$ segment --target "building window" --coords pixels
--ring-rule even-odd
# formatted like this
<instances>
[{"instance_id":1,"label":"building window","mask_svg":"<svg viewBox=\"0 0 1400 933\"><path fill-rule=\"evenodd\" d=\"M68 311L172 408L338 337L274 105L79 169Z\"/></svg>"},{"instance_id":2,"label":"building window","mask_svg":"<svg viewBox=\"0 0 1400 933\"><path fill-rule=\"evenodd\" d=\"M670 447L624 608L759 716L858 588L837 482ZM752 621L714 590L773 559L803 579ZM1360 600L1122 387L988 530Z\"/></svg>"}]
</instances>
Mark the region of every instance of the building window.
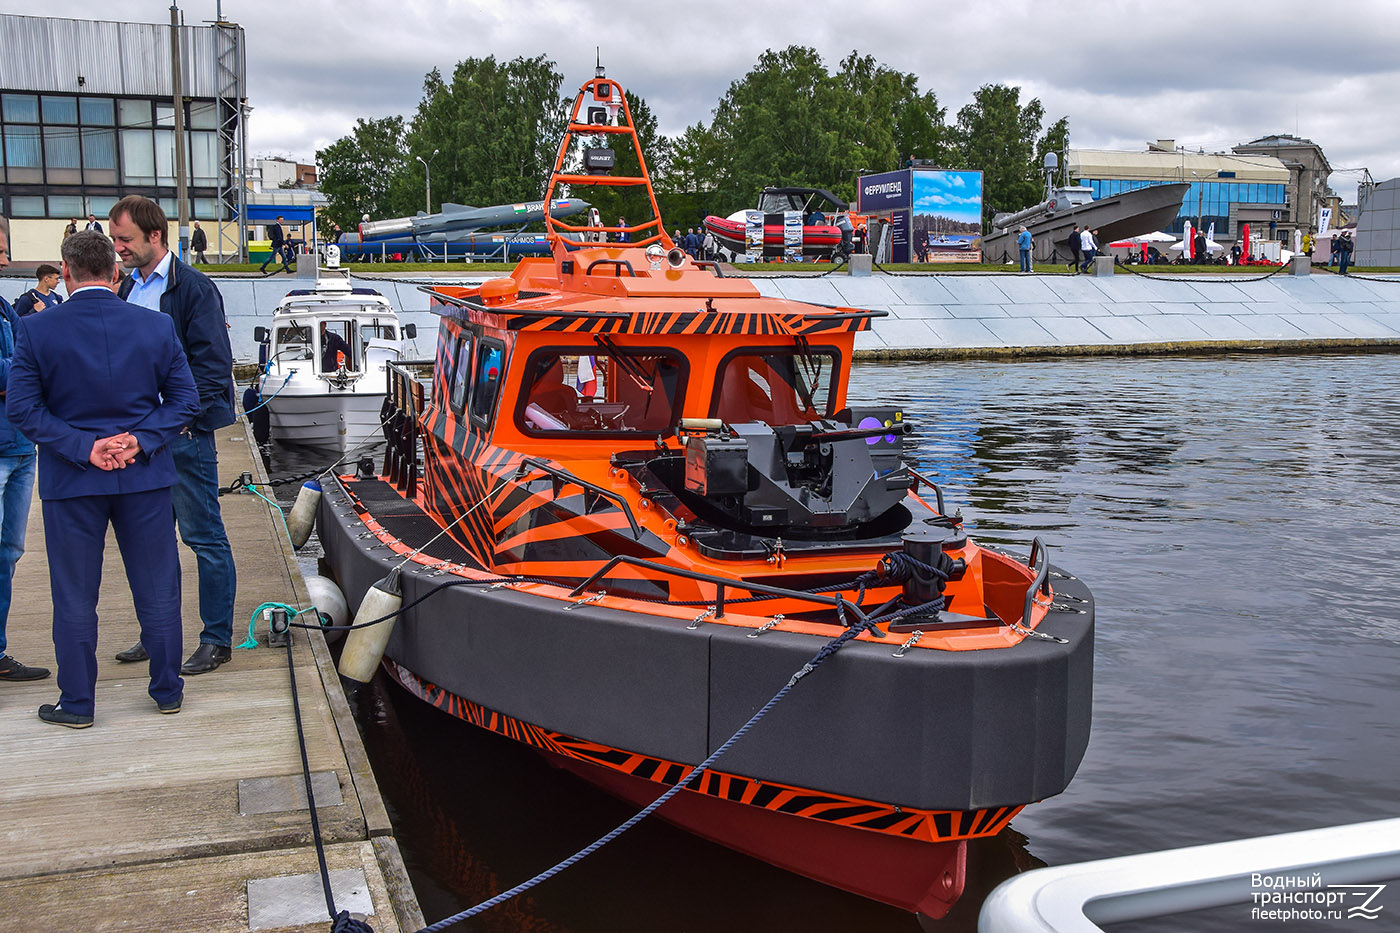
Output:
<instances>
[{"instance_id":1,"label":"building window","mask_svg":"<svg viewBox=\"0 0 1400 933\"><path fill-rule=\"evenodd\" d=\"M46 168L46 179L49 184L77 185L82 183L80 148L77 127L47 126L43 128L44 151Z\"/></svg>"},{"instance_id":2,"label":"building window","mask_svg":"<svg viewBox=\"0 0 1400 933\"><path fill-rule=\"evenodd\" d=\"M76 99L69 97L45 96L41 100L42 104L43 122L47 124L78 124L78 111Z\"/></svg>"},{"instance_id":3,"label":"building window","mask_svg":"<svg viewBox=\"0 0 1400 933\"><path fill-rule=\"evenodd\" d=\"M12 126L6 126L4 139L5 149L5 159L8 169L8 181L13 184L33 184L42 183L42 165L40 145L40 129L36 126Z\"/></svg>"},{"instance_id":4,"label":"building window","mask_svg":"<svg viewBox=\"0 0 1400 933\"><path fill-rule=\"evenodd\" d=\"M157 184L172 187L176 184L174 165L174 132L170 130L156 130L154 134L155 160Z\"/></svg>"},{"instance_id":5,"label":"building window","mask_svg":"<svg viewBox=\"0 0 1400 933\"><path fill-rule=\"evenodd\" d=\"M118 107L120 122L123 127L151 127L151 102L144 100L119 100Z\"/></svg>"},{"instance_id":6,"label":"building window","mask_svg":"<svg viewBox=\"0 0 1400 933\"><path fill-rule=\"evenodd\" d=\"M10 200L11 204L11 216L24 218L35 217L41 218L45 216L45 201L43 197L27 196L12 196Z\"/></svg>"},{"instance_id":7,"label":"building window","mask_svg":"<svg viewBox=\"0 0 1400 933\"><path fill-rule=\"evenodd\" d=\"M114 124L114 104L111 98L79 98L79 106L81 121L84 125L105 126L110 126Z\"/></svg>"},{"instance_id":8,"label":"building window","mask_svg":"<svg viewBox=\"0 0 1400 933\"><path fill-rule=\"evenodd\" d=\"M189 108L190 116L189 125L190 129L218 129L218 110L216 101L192 101Z\"/></svg>"},{"instance_id":9,"label":"building window","mask_svg":"<svg viewBox=\"0 0 1400 933\"><path fill-rule=\"evenodd\" d=\"M211 132L195 132L188 134L190 141L189 151L191 183L197 186L217 186L221 166L217 133Z\"/></svg>"},{"instance_id":10,"label":"building window","mask_svg":"<svg viewBox=\"0 0 1400 933\"><path fill-rule=\"evenodd\" d=\"M64 217L72 219L84 216L84 199L80 196L48 196L48 216L57 218Z\"/></svg>"},{"instance_id":11,"label":"building window","mask_svg":"<svg viewBox=\"0 0 1400 933\"><path fill-rule=\"evenodd\" d=\"M3 98L3 117L6 122L15 123L39 123L38 97L31 95L5 94Z\"/></svg>"},{"instance_id":12,"label":"building window","mask_svg":"<svg viewBox=\"0 0 1400 933\"><path fill-rule=\"evenodd\" d=\"M125 184L150 186L156 184L155 157L151 132L147 130L121 130L122 180Z\"/></svg>"},{"instance_id":13,"label":"building window","mask_svg":"<svg viewBox=\"0 0 1400 933\"><path fill-rule=\"evenodd\" d=\"M91 129L83 128L82 133L83 181L87 185L117 185L116 140L115 131L110 129Z\"/></svg>"},{"instance_id":14,"label":"building window","mask_svg":"<svg viewBox=\"0 0 1400 933\"><path fill-rule=\"evenodd\" d=\"M155 125L159 127L174 127L174 108L173 104L166 104L157 102L155 105Z\"/></svg>"},{"instance_id":15,"label":"building window","mask_svg":"<svg viewBox=\"0 0 1400 933\"><path fill-rule=\"evenodd\" d=\"M107 217L111 209L116 203L118 199L112 196L102 196L100 197L88 197L85 199L86 203L86 211L79 211L80 215L84 215L90 213L100 218Z\"/></svg>"}]
</instances>

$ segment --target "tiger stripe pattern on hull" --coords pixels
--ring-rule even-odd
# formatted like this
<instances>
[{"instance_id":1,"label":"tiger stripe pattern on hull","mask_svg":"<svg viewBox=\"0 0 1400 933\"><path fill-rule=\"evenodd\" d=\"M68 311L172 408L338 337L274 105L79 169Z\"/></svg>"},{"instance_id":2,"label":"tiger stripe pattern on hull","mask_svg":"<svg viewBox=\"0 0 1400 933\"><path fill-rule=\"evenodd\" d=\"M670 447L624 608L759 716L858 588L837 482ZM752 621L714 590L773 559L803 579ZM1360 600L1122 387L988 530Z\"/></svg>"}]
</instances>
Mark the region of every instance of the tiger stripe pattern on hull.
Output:
<instances>
[{"instance_id":1,"label":"tiger stripe pattern on hull","mask_svg":"<svg viewBox=\"0 0 1400 933\"><path fill-rule=\"evenodd\" d=\"M708 770L691 791L743 805L855 829L900 836L935 843L994 836L1002 830L1023 807L1019 805L967 811L930 811L909 808ZM684 778L693 766L618 749L548 730L479 705L423 679L396 662L386 659L384 665L397 682L416 696L443 711L473 725L553 754L589 763L657 783L658 792Z\"/></svg>"}]
</instances>

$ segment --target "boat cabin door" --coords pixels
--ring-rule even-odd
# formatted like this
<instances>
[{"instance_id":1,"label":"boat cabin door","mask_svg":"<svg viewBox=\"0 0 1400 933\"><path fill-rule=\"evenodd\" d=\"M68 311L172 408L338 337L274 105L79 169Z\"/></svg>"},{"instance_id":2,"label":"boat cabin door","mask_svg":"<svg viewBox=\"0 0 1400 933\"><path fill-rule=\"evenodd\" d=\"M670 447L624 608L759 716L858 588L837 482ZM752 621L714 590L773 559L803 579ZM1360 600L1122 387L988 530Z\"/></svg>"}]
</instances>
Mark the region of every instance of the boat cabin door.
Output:
<instances>
[{"instance_id":1,"label":"boat cabin door","mask_svg":"<svg viewBox=\"0 0 1400 933\"><path fill-rule=\"evenodd\" d=\"M325 374L335 374L342 366L349 372L361 371L361 354L357 330L353 319L321 319L318 324L317 343L318 372Z\"/></svg>"}]
</instances>

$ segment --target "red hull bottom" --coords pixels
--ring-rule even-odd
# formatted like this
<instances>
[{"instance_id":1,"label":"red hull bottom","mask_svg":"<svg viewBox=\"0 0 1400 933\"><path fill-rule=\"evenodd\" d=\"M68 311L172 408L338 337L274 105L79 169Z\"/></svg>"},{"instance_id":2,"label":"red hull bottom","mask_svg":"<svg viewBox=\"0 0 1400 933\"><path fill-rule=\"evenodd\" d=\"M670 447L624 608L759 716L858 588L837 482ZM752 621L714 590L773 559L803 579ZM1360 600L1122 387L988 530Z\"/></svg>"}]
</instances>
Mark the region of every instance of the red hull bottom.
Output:
<instances>
[{"instance_id":1,"label":"red hull bottom","mask_svg":"<svg viewBox=\"0 0 1400 933\"><path fill-rule=\"evenodd\" d=\"M944 916L964 890L967 844L963 841L932 843L829 824L738 804L704 794L682 790L655 814L688 832L833 887L937 919ZM549 762L638 807L648 805L666 789L664 785L537 749Z\"/></svg>"}]
</instances>

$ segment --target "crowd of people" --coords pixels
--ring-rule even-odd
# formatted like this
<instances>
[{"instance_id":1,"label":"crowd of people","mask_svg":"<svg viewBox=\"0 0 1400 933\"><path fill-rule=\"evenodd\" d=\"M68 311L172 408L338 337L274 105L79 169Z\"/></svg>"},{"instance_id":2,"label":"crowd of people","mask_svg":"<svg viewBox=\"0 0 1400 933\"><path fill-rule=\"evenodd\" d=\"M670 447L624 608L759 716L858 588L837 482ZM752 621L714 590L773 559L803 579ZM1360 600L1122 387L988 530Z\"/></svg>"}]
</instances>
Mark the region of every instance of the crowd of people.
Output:
<instances>
[{"instance_id":1,"label":"crowd of people","mask_svg":"<svg viewBox=\"0 0 1400 933\"><path fill-rule=\"evenodd\" d=\"M108 528L115 533L133 598L141 639L115 657L123 662L147 662L150 696L161 714L178 713L183 706L184 677L212 672L230 660L236 580L233 556L219 508L215 431L235 422L231 349L221 294L209 278L177 258L169 248L167 216L155 201L132 195L117 202L108 213L109 232L92 215L85 230L74 219L61 244L61 265L41 265L22 314L0 299L0 682L35 681L52 676L48 669L24 664L8 653L6 634L15 568L24 551L28 514L37 478L49 568L58 701L38 707L39 719L79 730L94 724L97 674L98 590ZM195 553L198 568L199 646L184 660L178 535ZM8 222L0 216L0 269L8 265ZM67 292L66 301L54 293L60 278Z\"/></svg>"}]
</instances>

